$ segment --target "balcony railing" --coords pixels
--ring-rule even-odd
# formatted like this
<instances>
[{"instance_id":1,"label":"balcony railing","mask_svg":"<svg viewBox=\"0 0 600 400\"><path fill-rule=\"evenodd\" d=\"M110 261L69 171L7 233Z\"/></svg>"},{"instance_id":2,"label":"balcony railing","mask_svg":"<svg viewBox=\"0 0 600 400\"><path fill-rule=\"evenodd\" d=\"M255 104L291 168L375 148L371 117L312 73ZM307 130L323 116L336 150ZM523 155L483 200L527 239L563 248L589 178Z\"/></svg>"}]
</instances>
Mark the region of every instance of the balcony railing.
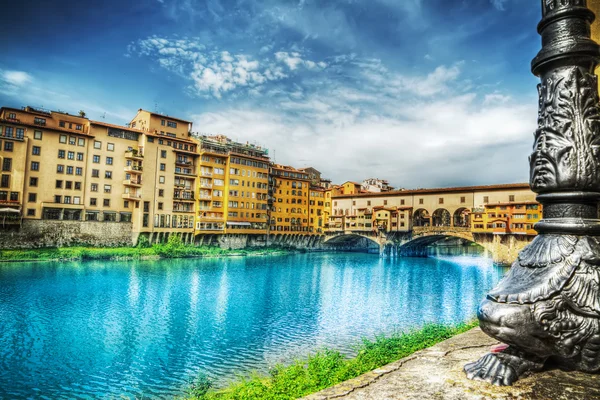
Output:
<instances>
[{"instance_id":1,"label":"balcony railing","mask_svg":"<svg viewBox=\"0 0 600 400\"><path fill-rule=\"evenodd\" d=\"M208 177L212 177L213 173L212 175L212 172L208 171L203 171L205 170L201 171L201 175L204 176Z\"/></svg>"},{"instance_id":2,"label":"balcony railing","mask_svg":"<svg viewBox=\"0 0 600 400\"><path fill-rule=\"evenodd\" d=\"M125 158L132 159L143 159L143 153L135 149L128 151L125 152Z\"/></svg>"},{"instance_id":3,"label":"balcony railing","mask_svg":"<svg viewBox=\"0 0 600 400\"><path fill-rule=\"evenodd\" d=\"M129 180L124 180L123 183L126 186L141 186L142 184L141 179L127 179Z\"/></svg>"},{"instance_id":4,"label":"balcony railing","mask_svg":"<svg viewBox=\"0 0 600 400\"><path fill-rule=\"evenodd\" d=\"M201 187L206 188L211 188L213 187L212 183L206 183L204 182L200 184Z\"/></svg>"},{"instance_id":5,"label":"balcony railing","mask_svg":"<svg viewBox=\"0 0 600 400\"><path fill-rule=\"evenodd\" d=\"M140 173L143 171L143 167L138 165L131 165L133 166L128 166L124 167L124 171L127 172Z\"/></svg>"},{"instance_id":6,"label":"balcony railing","mask_svg":"<svg viewBox=\"0 0 600 400\"><path fill-rule=\"evenodd\" d=\"M201 199L208 200L212 200L212 196L209 194L200 194L199 197Z\"/></svg>"},{"instance_id":7,"label":"balcony railing","mask_svg":"<svg viewBox=\"0 0 600 400\"><path fill-rule=\"evenodd\" d=\"M137 200L141 199L141 193L124 193L123 195L122 193L122 198L125 199L130 199Z\"/></svg>"}]
</instances>

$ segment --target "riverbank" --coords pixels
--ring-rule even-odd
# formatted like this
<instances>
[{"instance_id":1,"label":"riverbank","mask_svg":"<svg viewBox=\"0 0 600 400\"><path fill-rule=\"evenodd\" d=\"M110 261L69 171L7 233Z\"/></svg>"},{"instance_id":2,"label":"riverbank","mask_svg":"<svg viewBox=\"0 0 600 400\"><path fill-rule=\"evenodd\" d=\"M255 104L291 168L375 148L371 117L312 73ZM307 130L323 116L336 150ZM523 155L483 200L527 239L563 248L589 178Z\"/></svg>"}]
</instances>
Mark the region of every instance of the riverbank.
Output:
<instances>
[{"instance_id":1,"label":"riverbank","mask_svg":"<svg viewBox=\"0 0 600 400\"><path fill-rule=\"evenodd\" d=\"M212 382L201 375L190 387L188 400L273 399L295 399L315 393L393 362L459 334L466 332L479 324L475 321L452 326L434 325L427 325L420 330L396 334L386 337L377 337L373 340L364 339L357 347L357 357L347 358L337 351L327 349L316 353L305 359L296 360L288 366L278 365L271 369L269 375L252 374L222 389L211 389Z\"/></svg>"},{"instance_id":2,"label":"riverbank","mask_svg":"<svg viewBox=\"0 0 600 400\"><path fill-rule=\"evenodd\" d=\"M168 243L134 247L106 247L102 248L84 247L45 248L22 250L0 250L0 262L54 261L104 260L140 260L170 258L218 257L235 256L257 256L289 254L295 252L301 252L302 250L277 246L231 250L221 248L213 246L194 246L184 245L178 237L171 237Z\"/></svg>"}]
</instances>

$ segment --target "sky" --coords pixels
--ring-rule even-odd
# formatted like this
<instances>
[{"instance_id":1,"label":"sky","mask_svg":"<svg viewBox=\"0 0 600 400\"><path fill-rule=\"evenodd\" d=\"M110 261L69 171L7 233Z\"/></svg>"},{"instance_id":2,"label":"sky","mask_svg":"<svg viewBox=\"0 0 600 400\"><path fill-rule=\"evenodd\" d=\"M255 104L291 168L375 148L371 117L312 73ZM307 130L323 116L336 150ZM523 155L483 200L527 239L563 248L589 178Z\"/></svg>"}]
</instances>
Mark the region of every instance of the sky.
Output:
<instances>
[{"instance_id":1,"label":"sky","mask_svg":"<svg viewBox=\"0 0 600 400\"><path fill-rule=\"evenodd\" d=\"M28 105L75 113L83 109L91 119L125 125L142 108L193 121L193 131L205 134L224 134L235 140L267 146L271 159L298 168L312 166L337 183L374 177L386 179L397 188L420 188L522 182L528 181L528 156L532 147L537 115L537 78L530 73L530 62L542 45L535 28L541 16L539 1L497 0L109 0L89 2L62 0L50 2L23 0L13 3L0 14L0 37L4 38L0 65L0 106L20 107Z\"/></svg>"}]
</instances>

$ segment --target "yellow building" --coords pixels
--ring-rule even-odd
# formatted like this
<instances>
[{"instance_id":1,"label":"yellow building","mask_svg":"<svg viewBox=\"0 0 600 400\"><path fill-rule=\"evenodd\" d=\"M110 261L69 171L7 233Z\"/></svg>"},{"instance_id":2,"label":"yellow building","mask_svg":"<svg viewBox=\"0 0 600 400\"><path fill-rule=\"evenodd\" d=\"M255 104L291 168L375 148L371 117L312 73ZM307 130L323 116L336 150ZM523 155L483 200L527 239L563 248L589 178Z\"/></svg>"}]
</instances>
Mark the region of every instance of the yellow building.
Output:
<instances>
[{"instance_id":1,"label":"yellow building","mask_svg":"<svg viewBox=\"0 0 600 400\"><path fill-rule=\"evenodd\" d=\"M309 185L310 179L307 173L301 171L289 166L285 166L277 164L272 164L270 170L270 181L273 200L270 216L270 234L282 233L309 234Z\"/></svg>"},{"instance_id":2,"label":"yellow building","mask_svg":"<svg viewBox=\"0 0 600 400\"><path fill-rule=\"evenodd\" d=\"M326 212L325 199L326 189L316 186L309 186L309 232L315 234L323 234L326 222L329 217L329 213Z\"/></svg>"},{"instance_id":3,"label":"yellow building","mask_svg":"<svg viewBox=\"0 0 600 400\"><path fill-rule=\"evenodd\" d=\"M538 234L533 227L542 217L542 205L534 201L527 202L512 202L491 204L487 204L482 208L473 209L471 216L471 229L473 233L511 234L532 235Z\"/></svg>"},{"instance_id":4,"label":"yellow building","mask_svg":"<svg viewBox=\"0 0 600 400\"><path fill-rule=\"evenodd\" d=\"M196 228L196 235L219 234L266 235L268 218L268 179L269 165L268 150L251 144L238 143L222 135L216 136L203 136L198 139L200 143L200 171L198 222Z\"/></svg>"}]
</instances>

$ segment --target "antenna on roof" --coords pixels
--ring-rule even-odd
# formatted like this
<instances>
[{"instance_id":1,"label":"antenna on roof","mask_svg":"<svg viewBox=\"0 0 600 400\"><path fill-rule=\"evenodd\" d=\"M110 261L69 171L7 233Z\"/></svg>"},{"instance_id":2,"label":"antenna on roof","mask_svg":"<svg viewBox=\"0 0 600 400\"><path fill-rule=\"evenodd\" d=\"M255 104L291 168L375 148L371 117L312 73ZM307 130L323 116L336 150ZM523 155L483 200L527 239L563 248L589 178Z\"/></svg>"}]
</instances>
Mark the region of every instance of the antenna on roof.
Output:
<instances>
[{"instance_id":1,"label":"antenna on roof","mask_svg":"<svg viewBox=\"0 0 600 400\"><path fill-rule=\"evenodd\" d=\"M102 119L105 120L106 114L106 112L104 112L101 116Z\"/></svg>"}]
</instances>

